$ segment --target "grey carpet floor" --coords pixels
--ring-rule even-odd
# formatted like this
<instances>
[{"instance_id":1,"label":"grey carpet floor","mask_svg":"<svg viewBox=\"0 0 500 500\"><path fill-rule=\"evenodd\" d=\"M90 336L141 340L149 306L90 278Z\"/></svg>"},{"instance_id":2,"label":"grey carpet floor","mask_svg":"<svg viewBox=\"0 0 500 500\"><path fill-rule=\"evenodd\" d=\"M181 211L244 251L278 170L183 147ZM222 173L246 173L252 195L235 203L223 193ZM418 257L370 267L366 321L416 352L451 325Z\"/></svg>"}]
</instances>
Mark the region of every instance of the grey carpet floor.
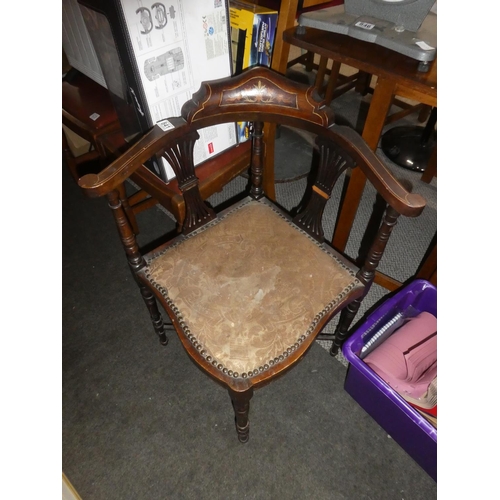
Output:
<instances>
[{"instance_id":1,"label":"grey carpet floor","mask_svg":"<svg viewBox=\"0 0 500 500\"><path fill-rule=\"evenodd\" d=\"M160 346L152 329L148 315L126 263L106 201L85 199L67 172L63 170L63 299L62 306L63 328L63 470L84 500L141 499L368 499L401 500L436 498L436 484L343 389L346 370L342 357L336 360L317 342L301 363L283 378L256 392L252 400L250 442L243 446L237 441L228 393L202 374L190 361L173 334L166 349ZM419 181L420 175L398 168L396 176L410 178L416 192L422 192L429 203L420 219L400 221L387 252L386 272L403 281L412 276L436 229L436 182L427 185ZM147 245L173 226L173 220L158 207L139 215L140 245ZM286 206L296 204L297 193L305 179L277 185L277 200ZM365 313L387 295L387 291L375 285L360 314ZM238 177L229 188L233 191L220 193L211 200L215 204L239 189L247 181ZM369 208L373 200L368 189L361 203ZM336 207L327 206L327 220L335 220ZM356 240L348 250L356 253ZM361 233L352 236L359 241Z\"/></svg>"}]
</instances>

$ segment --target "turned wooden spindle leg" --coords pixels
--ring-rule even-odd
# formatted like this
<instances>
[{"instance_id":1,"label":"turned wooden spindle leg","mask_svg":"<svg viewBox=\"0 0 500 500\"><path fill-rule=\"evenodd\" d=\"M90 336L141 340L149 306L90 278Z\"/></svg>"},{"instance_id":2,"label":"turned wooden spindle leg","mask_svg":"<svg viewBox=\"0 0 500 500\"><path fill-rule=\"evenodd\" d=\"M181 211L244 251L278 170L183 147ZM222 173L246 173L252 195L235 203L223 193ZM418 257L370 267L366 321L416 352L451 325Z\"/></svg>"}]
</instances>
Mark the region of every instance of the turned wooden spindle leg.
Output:
<instances>
[{"instance_id":1,"label":"turned wooden spindle leg","mask_svg":"<svg viewBox=\"0 0 500 500\"><path fill-rule=\"evenodd\" d=\"M234 408L236 428L238 436L238 440L242 443L248 442L249 438L249 404L250 400L253 395L253 390L252 388L244 392L237 392L230 389L228 391Z\"/></svg>"},{"instance_id":2,"label":"turned wooden spindle leg","mask_svg":"<svg viewBox=\"0 0 500 500\"><path fill-rule=\"evenodd\" d=\"M373 282L375 276L375 272L381 259L390 236L400 214L390 206L388 206L384 217L375 239L368 253L364 264L357 274L357 278L366 285L363 296L351 303L342 311L338 326L335 333L335 337L329 354L336 355L348 335L347 331L357 312L363 299L368 292Z\"/></svg>"},{"instance_id":3,"label":"turned wooden spindle leg","mask_svg":"<svg viewBox=\"0 0 500 500\"><path fill-rule=\"evenodd\" d=\"M351 324L359 309L362 299L362 298L356 300L343 309L340 316L339 322L335 331L334 341L333 342L330 350L330 354L335 357L347 336L347 332Z\"/></svg>"},{"instance_id":4,"label":"turned wooden spindle leg","mask_svg":"<svg viewBox=\"0 0 500 500\"><path fill-rule=\"evenodd\" d=\"M168 342L165 332L163 320L152 292L143 285L137 276L137 272L146 265L144 260L139 250L133 229L127 216L122 203L119 190L115 190L108 193L108 204L112 211L122 244L126 254L128 262L135 280L138 284L143 298L149 311L155 331L159 337L162 345L166 345Z\"/></svg>"},{"instance_id":5,"label":"turned wooden spindle leg","mask_svg":"<svg viewBox=\"0 0 500 500\"><path fill-rule=\"evenodd\" d=\"M140 288L141 294L150 314L151 320L155 331L159 338L161 345L167 346L168 342L168 339L165 333L165 327L162 316L157 305L156 299L151 291L146 287L140 284L139 286Z\"/></svg>"}]
</instances>

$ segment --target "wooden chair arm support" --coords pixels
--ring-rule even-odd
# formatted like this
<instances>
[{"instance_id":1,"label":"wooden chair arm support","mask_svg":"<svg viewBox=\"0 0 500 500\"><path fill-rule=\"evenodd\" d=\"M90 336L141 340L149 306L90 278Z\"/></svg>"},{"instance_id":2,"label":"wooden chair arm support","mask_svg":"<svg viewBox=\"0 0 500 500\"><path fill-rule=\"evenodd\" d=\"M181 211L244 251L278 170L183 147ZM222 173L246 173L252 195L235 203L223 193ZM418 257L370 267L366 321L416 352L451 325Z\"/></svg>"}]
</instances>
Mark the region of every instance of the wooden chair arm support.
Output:
<instances>
[{"instance_id":1,"label":"wooden chair arm support","mask_svg":"<svg viewBox=\"0 0 500 500\"><path fill-rule=\"evenodd\" d=\"M88 197L99 197L105 195L115 189L134 173L142 164L153 156L167 144L172 141L174 141L185 133L185 127L186 123L181 117L177 117L168 119L174 128L164 132L160 127L156 125L137 142L121 156L98 174L89 174L82 177L79 181L79 185Z\"/></svg>"},{"instance_id":2,"label":"wooden chair arm support","mask_svg":"<svg viewBox=\"0 0 500 500\"><path fill-rule=\"evenodd\" d=\"M399 213L408 217L416 217L421 214L426 204L425 198L418 194L408 192L393 176L377 156L369 147L359 134L349 127L334 125L329 129L339 137L340 144L345 140L346 149L356 163L387 203Z\"/></svg>"}]
</instances>

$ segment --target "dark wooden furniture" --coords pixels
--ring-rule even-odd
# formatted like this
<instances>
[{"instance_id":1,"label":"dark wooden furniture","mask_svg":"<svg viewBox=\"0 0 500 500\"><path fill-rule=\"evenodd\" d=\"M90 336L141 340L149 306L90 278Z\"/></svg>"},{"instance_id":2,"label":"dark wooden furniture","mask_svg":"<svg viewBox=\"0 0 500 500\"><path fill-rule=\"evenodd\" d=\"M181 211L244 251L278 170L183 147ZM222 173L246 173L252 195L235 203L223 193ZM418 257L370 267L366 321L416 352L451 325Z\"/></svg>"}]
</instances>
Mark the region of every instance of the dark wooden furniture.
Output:
<instances>
[{"instance_id":1,"label":"dark wooden furniture","mask_svg":"<svg viewBox=\"0 0 500 500\"><path fill-rule=\"evenodd\" d=\"M89 143L89 151L75 157L71 150L63 126L62 137L62 151L64 160L76 182L83 174L91 172L96 173L110 163L110 158L103 141L105 137L115 134L121 134L121 127L118 117L107 89L103 87L85 75L75 70L70 70L67 78L62 83L62 124ZM137 235L139 231L136 219L136 213L131 207L127 197L125 187L120 185L120 198L134 231Z\"/></svg>"},{"instance_id":2,"label":"dark wooden furniture","mask_svg":"<svg viewBox=\"0 0 500 500\"><path fill-rule=\"evenodd\" d=\"M377 148L390 106L396 96L407 98L431 107L437 107L437 59L432 62L427 73L417 71L418 61L375 44L366 42L344 35L326 32L309 27L300 35L294 27L283 32L283 39L288 43L319 54L328 58L353 67L377 77L376 83L362 134L363 139L374 152ZM358 168L352 172L345 196L334 232L332 243L337 250L344 251L364 188L367 176ZM388 276L377 274L377 283L390 290L394 290L402 284Z\"/></svg>"},{"instance_id":3,"label":"dark wooden furniture","mask_svg":"<svg viewBox=\"0 0 500 500\"><path fill-rule=\"evenodd\" d=\"M428 166L422 174L421 179L424 182L428 184L431 182L434 177L437 177L437 146L435 146L432 151Z\"/></svg>"},{"instance_id":4,"label":"dark wooden furniture","mask_svg":"<svg viewBox=\"0 0 500 500\"><path fill-rule=\"evenodd\" d=\"M82 170L82 166L85 166L85 172L91 172L95 170L99 170L101 166L101 158L99 153L96 149L92 149L80 155L75 156L68 142L66 133L63 128L62 135L62 152L63 158L75 182L77 182L81 175Z\"/></svg>"},{"instance_id":5,"label":"dark wooden furniture","mask_svg":"<svg viewBox=\"0 0 500 500\"><path fill-rule=\"evenodd\" d=\"M333 317L340 313L340 319L333 339L332 352L336 353L347 336L349 327L372 283L375 271L399 215L418 216L426 204L421 196L409 193L399 184L356 132L349 128L332 125L332 110L324 106L312 87L296 83L269 69L254 67L235 77L205 83L182 108L182 116L169 119L174 127L166 133L157 126L102 172L80 178L79 185L89 197L107 196L129 264L151 316L154 328L162 344L167 344L165 326L156 301L161 303L188 354L200 369L227 389L233 403L239 441L246 442L249 436L249 402L255 389L265 385L292 368L306 353L318 334ZM126 179L140 171L142 163L154 154L164 157L173 167L186 205L182 233L146 255L141 253L120 201L119 187ZM193 150L199 129L219 123L251 120L254 125L251 159L251 184L248 196L219 213L203 202L196 170L193 165ZM388 204L385 216L361 266L352 264L323 240L322 215L337 179L348 169L361 170ZM267 198L262 185L264 123L276 123L299 128L315 134L318 155L317 174L293 217Z\"/></svg>"},{"instance_id":6,"label":"dark wooden furniture","mask_svg":"<svg viewBox=\"0 0 500 500\"><path fill-rule=\"evenodd\" d=\"M72 160L68 166L76 181L80 177L79 166L88 161L95 159L105 160L106 156L101 140L104 135L114 131L120 130L120 123L107 89L103 87L82 73L73 70L69 72L71 77L62 81L62 123L80 137L89 142L90 148L88 152ZM69 150L63 131L63 150Z\"/></svg>"}]
</instances>

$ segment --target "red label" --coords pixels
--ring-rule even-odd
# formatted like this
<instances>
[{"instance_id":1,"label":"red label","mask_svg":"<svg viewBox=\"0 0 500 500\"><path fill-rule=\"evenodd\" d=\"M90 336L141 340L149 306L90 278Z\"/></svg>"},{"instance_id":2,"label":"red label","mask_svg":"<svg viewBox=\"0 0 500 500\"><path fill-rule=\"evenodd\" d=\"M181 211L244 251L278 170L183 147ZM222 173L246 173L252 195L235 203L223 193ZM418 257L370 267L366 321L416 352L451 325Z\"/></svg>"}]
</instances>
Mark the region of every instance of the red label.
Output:
<instances>
[{"instance_id":1,"label":"red label","mask_svg":"<svg viewBox=\"0 0 500 500\"><path fill-rule=\"evenodd\" d=\"M208 143L208 150L210 154L214 152L214 148L213 143Z\"/></svg>"}]
</instances>

